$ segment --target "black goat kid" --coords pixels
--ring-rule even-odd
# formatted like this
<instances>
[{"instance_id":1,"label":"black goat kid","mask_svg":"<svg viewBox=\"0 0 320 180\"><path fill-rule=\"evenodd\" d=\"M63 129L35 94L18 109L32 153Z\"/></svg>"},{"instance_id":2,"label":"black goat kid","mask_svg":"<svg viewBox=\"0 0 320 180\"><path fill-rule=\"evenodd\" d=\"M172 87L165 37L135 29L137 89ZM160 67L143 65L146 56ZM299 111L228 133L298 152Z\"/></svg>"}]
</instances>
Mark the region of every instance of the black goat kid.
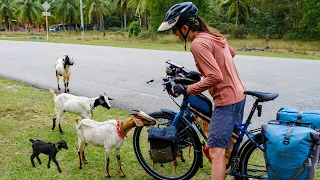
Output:
<instances>
[{"instance_id":1,"label":"black goat kid","mask_svg":"<svg viewBox=\"0 0 320 180\"><path fill-rule=\"evenodd\" d=\"M38 161L41 166L42 163L39 157L40 153L45 154L49 156L49 160L47 166L49 169L50 167L50 161L52 160L56 165L60 173L62 172L56 159L56 155L61 148L62 150L62 148L67 150L68 149L67 142L64 140L62 140L56 143L44 142L40 140L37 140L29 139L30 142L32 142L33 154L32 152L31 158L31 162L33 167L35 167L34 160L34 158L37 158Z\"/></svg>"}]
</instances>

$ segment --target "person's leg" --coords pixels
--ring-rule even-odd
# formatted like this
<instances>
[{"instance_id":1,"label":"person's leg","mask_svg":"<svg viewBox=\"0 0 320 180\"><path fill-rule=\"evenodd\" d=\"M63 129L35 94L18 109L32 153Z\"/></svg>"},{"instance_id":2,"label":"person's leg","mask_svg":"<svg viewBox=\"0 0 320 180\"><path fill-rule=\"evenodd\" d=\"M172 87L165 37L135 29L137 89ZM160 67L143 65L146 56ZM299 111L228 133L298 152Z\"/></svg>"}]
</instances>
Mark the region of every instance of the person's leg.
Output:
<instances>
[{"instance_id":1,"label":"person's leg","mask_svg":"<svg viewBox=\"0 0 320 180\"><path fill-rule=\"evenodd\" d=\"M235 124L241 123L242 114L243 114L244 101L235 104L224 106L215 107L213 115L211 119L210 126L208 141L209 151L209 155L212 163L211 178L213 180L222 180L225 178L226 166L225 154L226 150L229 146L230 141ZM242 113L238 113L242 111Z\"/></svg>"},{"instance_id":2,"label":"person's leg","mask_svg":"<svg viewBox=\"0 0 320 180\"><path fill-rule=\"evenodd\" d=\"M212 164L211 169L211 180L224 180L225 178L226 167L225 156L225 150L224 148L214 147L210 147L209 149L209 153L211 160Z\"/></svg>"}]
</instances>

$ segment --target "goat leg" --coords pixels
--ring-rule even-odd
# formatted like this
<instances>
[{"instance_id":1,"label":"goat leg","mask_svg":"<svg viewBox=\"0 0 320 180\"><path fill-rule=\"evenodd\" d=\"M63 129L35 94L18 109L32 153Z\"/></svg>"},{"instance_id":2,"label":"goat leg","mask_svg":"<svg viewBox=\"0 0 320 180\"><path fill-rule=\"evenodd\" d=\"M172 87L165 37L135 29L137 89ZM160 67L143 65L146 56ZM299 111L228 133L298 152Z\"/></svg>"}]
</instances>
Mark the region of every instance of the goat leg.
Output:
<instances>
[{"instance_id":1,"label":"goat leg","mask_svg":"<svg viewBox=\"0 0 320 180\"><path fill-rule=\"evenodd\" d=\"M125 175L122 170L121 165L120 155L117 155L118 169L118 175L121 177L125 177Z\"/></svg>"},{"instance_id":2,"label":"goat leg","mask_svg":"<svg viewBox=\"0 0 320 180\"><path fill-rule=\"evenodd\" d=\"M69 82L67 82L67 92L70 92L68 86L69 86Z\"/></svg>"},{"instance_id":3,"label":"goat leg","mask_svg":"<svg viewBox=\"0 0 320 180\"><path fill-rule=\"evenodd\" d=\"M65 93L67 93L67 83L64 83L65 89Z\"/></svg>"},{"instance_id":4,"label":"goat leg","mask_svg":"<svg viewBox=\"0 0 320 180\"><path fill-rule=\"evenodd\" d=\"M88 162L85 158L84 151L84 149L81 154L82 156L82 160L84 164L88 164Z\"/></svg>"},{"instance_id":5,"label":"goat leg","mask_svg":"<svg viewBox=\"0 0 320 180\"><path fill-rule=\"evenodd\" d=\"M30 158L32 165L32 167L36 167L35 166L34 162L35 154L32 154Z\"/></svg>"},{"instance_id":6,"label":"goat leg","mask_svg":"<svg viewBox=\"0 0 320 180\"><path fill-rule=\"evenodd\" d=\"M110 157L106 158L106 164L105 177L110 178L111 176L109 172L109 158Z\"/></svg>"},{"instance_id":7,"label":"goat leg","mask_svg":"<svg viewBox=\"0 0 320 180\"><path fill-rule=\"evenodd\" d=\"M39 157L39 153L36 157L40 165L42 164L42 163Z\"/></svg>"},{"instance_id":8,"label":"goat leg","mask_svg":"<svg viewBox=\"0 0 320 180\"><path fill-rule=\"evenodd\" d=\"M82 169L82 166L81 155L80 151L78 151L79 161L79 169Z\"/></svg>"},{"instance_id":9,"label":"goat leg","mask_svg":"<svg viewBox=\"0 0 320 180\"><path fill-rule=\"evenodd\" d=\"M61 134L63 134L63 133L60 123L59 124L59 129Z\"/></svg>"},{"instance_id":10,"label":"goat leg","mask_svg":"<svg viewBox=\"0 0 320 180\"><path fill-rule=\"evenodd\" d=\"M57 115L56 113L53 118L53 123L52 130L56 129L55 128Z\"/></svg>"},{"instance_id":11,"label":"goat leg","mask_svg":"<svg viewBox=\"0 0 320 180\"><path fill-rule=\"evenodd\" d=\"M49 156L48 165L47 163L47 168L50 168L51 156Z\"/></svg>"},{"instance_id":12,"label":"goat leg","mask_svg":"<svg viewBox=\"0 0 320 180\"><path fill-rule=\"evenodd\" d=\"M60 90L59 83L59 75L57 71L56 72L57 83L58 85L58 90Z\"/></svg>"},{"instance_id":13,"label":"goat leg","mask_svg":"<svg viewBox=\"0 0 320 180\"><path fill-rule=\"evenodd\" d=\"M56 165L60 174L62 171L54 155L52 158L52 160Z\"/></svg>"}]
</instances>

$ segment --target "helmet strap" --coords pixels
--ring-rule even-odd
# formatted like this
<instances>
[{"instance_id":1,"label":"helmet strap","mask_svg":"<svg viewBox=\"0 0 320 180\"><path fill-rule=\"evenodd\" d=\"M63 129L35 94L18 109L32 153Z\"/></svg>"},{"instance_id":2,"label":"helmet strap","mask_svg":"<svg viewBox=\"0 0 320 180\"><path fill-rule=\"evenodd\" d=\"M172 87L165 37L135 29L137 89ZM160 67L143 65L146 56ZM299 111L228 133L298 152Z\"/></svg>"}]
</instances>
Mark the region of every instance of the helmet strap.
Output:
<instances>
[{"instance_id":1,"label":"helmet strap","mask_svg":"<svg viewBox=\"0 0 320 180\"><path fill-rule=\"evenodd\" d=\"M185 51L186 49L186 44L188 35L190 31L190 28L188 28L188 30L186 34L184 35L180 27L179 30L180 33L183 37L185 41L184 45Z\"/></svg>"}]
</instances>

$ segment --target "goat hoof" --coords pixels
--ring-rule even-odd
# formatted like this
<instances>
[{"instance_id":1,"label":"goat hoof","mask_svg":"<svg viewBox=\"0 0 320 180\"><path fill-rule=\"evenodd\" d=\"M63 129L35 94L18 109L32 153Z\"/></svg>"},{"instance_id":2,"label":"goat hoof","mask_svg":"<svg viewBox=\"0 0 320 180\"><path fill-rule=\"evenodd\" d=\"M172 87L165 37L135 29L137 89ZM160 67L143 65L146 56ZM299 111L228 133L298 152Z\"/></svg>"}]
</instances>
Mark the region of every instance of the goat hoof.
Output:
<instances>
[{"instance_id":1,"label":"goat hoof","mask_svg":"<svg viewBox=\"0 0 320 180\"><path fill-rule=\"evenodd\" d=\"M58 89L59 90L61 90L59 86Z\"/></svg>"},{"instance_id":2,"label":"goat hoof","mask_svg":"<svg viewBox=\"0 0 320 180\"><path fill-rule=\"evenodd\" d=\"M68 92L70 92L68 88L67 91Z\"/></svg>"},{"instance_id":3,"label":"goat hoof","mask_svg":"<svg viewBox=\"0 0 320 180\"><path fill-rule=\"evenodd\" d=\"M62 170L59 170L59 173L62 173Z\"/></svg>"},{"instance_id":4,"label":"goat hoof","mask_svg":"<svg viewBox=\"0 0 320 180\"><path fill-rule=\"evenodd\" d=\"M88 164L88 161L86 160L83 161L84 164Z\"/></svg>"},{"instance_id":5,"label":"goat hoof","mask_svg":"<svg viewBox=\"0 0 320 180\"><path fill-rule=\"evenodd\" d=\"M35 165L32 165L32 167L35 167Z\"/></svg>"},{"instance_id":6,"label":"goat hoof","mask_svg":"<svg viewBox=\"0 0 320 180\"><path fill-rule=\"evenodd\" d=\"M125 176L127 175L123 174L119 176L122 178L127 177Z\"/></svg>"},{"instance_id":7,"label":"goat hoof","mask_svg":"<svg viewBox=\"0 0 320 180\"><path fill-rule=\"evenodd\" d=\"M105 174L106 179L107 178L110 178L112 176L109 174Z\"/></svg>"},{"instance_id":8,"label":"goat hoof","mask_svg":"<svg viewBox=\"0 0 320 180\"><path fill-rule=\"evenodd\" d=\"M50 166L47 166L47 168L50 168Z\"/></svg>"},{"instance_id":9,"label":"goat hoof","mask_svg":"<svg viewBox=\"0 0 320 180\"><path fill-rule=\"evenodd\" d=\"M80 171L82 168L83 167L79 167Z\"/></svg>"}]
</instances>

